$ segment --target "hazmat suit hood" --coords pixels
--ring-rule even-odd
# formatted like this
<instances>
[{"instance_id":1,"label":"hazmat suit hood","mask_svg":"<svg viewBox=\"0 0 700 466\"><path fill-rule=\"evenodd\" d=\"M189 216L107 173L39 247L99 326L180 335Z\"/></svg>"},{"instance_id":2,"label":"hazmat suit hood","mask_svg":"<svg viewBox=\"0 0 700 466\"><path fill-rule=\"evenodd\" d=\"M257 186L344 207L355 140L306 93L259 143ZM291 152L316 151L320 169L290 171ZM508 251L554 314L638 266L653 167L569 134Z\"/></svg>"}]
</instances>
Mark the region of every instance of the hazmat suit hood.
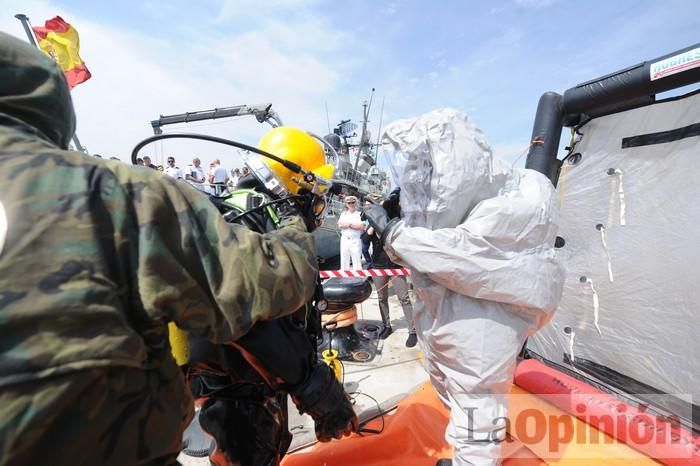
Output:
<instances>
[{"instance_id":1,"label":"hazmat suit hood","mask_svg":"<svg viewBox=\"0 0 700 466\"><path fill-rule=\"evenodd\" d=\"M555 259L554 244L557 232L558 212L553 184L543 175L533 170L516 170L495 158L482 132L466 114L450 108L436 110L414 118L399 120L388 126L382 139L396 184L401 188L400 204L402 221L397 224L385 245L387 252L413 271L423 273L434 283L471 298L483 299L531 309L538 315L538 327L544 323L554 310L561 296L563 281L562 269Z\"/></svg>"},{"instance_id":2,"label":"hazmat suit hood","mask_svg":"<svg viewBox=\"0 0 700 466\"><path fill-rule=\"evenodd\" d=\"M425 227L432 230L448 227L454 227L464 221L470 212L479 201L495 196L511 172L499 161L493 159L492 150L481 131L467 115L454 109L445 108L436 110L418 117L399 120L386 127L383 139L383 147L389 161L395 183L401 187L401 199L402 217L407 225Z\"/></svg>"},{"instance_id":3,"label":"hazmat suit hood","mask_svg":"<svg viewBox=\"0 0 700 466\"><path fill-rule=\"evenodd\" d=\"M69 89L63 73L54 61L31 45L7 34L0 32L0 110L0 126L12 127L24 131L32 133L66 150L75 130L75 116Z\"/></svg>"}]
</instances>

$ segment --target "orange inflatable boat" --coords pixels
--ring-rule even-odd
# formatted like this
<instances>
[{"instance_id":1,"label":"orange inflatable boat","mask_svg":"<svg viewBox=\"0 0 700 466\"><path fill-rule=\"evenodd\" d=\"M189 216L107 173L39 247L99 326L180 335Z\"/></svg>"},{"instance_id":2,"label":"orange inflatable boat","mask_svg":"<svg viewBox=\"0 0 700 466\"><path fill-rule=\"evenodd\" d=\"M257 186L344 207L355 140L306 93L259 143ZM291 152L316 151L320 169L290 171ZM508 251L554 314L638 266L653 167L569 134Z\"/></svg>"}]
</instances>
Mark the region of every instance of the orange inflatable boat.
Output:
<instances>
[{"instance_id":1,"label":"orange inflatable boat","mask_svg":"<svg viewBox=\"0 0 700 466\"><path fill-rule=\"evenodd\" d=\"M612 428L608 434L604 425L595 425L591 420L617 419L624 406L630 420L639 416L639 412L607 394L534 360L520 362L509 401L509 423L508 435L503 447L503 464L512 466L549 465L645 465L664 464L688 466L700 464L700 437L662 419L650 418L636 421L648 423L639 432L651 427L659 436L658 441L633 442L630 433L635 422L630 422L627 429ZM444 431L448 422L449 414L430 384L425 383L393 410L367 423L365 428L376 433L355 434L342 440L319 444L287 455L282 466L349 466L353 465L376 466L398 465L405 466L432 466L441 458L451 458L451 449L444 439ZM661 441L660 433L664 426L673 430L666 443ZM577 414L583 402L586 407L586 417Z\"/></svg>"}]
</instances>

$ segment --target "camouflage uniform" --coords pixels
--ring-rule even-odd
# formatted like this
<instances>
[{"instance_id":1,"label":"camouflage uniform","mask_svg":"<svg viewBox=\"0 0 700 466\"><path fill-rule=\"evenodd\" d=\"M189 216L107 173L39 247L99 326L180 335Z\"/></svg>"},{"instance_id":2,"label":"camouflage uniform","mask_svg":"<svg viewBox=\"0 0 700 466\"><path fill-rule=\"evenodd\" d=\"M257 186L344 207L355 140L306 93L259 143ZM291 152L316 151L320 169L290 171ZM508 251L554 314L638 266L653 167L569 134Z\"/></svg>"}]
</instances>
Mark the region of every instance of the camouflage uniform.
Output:
<instances>
[{"instance_id":1,"label":"camouflage uniform","mask_svg":"<svg viewBox=\"0 0 700 466\"><path fill-rule=\"evenodd\" d=\"M74 129L74 112L64 77L51 60L26 44L0 32L0 198L8 219L7 238L0 258L0 465L102 465L175 464L183 430L193 415L192 398L170 353L166 323L174 322L181 328L219 343L243 336L257 320L273 319L293 312L312 297L317 269L313 240L299 219L288 219L282 229L263 235L224 221L210 202L187 183L162 176L147 168L133 168L115 161L104 161L65 149Z\"/></svg>"}]
</instances>

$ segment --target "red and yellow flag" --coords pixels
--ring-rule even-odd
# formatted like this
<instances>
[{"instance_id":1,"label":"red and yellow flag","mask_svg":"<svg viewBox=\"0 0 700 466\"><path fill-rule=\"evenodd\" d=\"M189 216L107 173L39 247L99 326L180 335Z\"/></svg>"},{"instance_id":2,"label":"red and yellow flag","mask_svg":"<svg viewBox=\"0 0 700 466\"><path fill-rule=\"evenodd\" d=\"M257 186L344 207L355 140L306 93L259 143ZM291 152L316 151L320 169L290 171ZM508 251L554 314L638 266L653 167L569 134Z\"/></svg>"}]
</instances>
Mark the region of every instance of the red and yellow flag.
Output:
<instances>
[{"instance_id":1,"label":"red and yellow flag","mask_svg":"<svg viewBox=\"0 0 700 466\"><path fill-rule=\"evenodd\" d=\"M33 30L38 40L39 46L46 54L53 58L64 72L70 89L83 82L91 78L91 74L82 60L79 55L79 37L76 29L66 22L59 15L51 19L46 21L44 27L33 27Z\"/></svg>"}]
</instances>

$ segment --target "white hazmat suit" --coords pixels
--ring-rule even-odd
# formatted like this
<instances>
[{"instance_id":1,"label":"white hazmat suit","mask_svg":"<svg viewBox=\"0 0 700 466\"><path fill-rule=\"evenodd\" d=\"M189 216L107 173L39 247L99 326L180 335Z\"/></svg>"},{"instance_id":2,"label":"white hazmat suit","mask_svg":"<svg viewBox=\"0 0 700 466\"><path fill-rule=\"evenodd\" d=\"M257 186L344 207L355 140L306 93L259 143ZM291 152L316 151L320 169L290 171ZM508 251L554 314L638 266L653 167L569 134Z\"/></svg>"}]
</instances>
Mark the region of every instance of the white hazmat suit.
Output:
<instances>
[{"instance_id":1,"label":"white hazmat suit","mask_svg":"<svg viewBox=\"0 0 700 466\"><path fill-rule=\"evenodd\" d=\"M416 118L397 121L386 128L382 143L391 147L390 156L395 178L401 189L402 220L387 232L385 243L387 251L394 259L410 268L418 301L414 307L414 322L432 383L442 399L452 409L445 439L454 447L453 465L494 465L500 463L500 444L491 440L505 437L506 395L510 392L517 356L526 339L550 319L561 297L564 273L555 259L554 245L557 231L557 210L553 184L543 175L531 170L513 170L494 158L482 133L465 114L451 109L440 109Z\"/></svg>"}]
</instances>

